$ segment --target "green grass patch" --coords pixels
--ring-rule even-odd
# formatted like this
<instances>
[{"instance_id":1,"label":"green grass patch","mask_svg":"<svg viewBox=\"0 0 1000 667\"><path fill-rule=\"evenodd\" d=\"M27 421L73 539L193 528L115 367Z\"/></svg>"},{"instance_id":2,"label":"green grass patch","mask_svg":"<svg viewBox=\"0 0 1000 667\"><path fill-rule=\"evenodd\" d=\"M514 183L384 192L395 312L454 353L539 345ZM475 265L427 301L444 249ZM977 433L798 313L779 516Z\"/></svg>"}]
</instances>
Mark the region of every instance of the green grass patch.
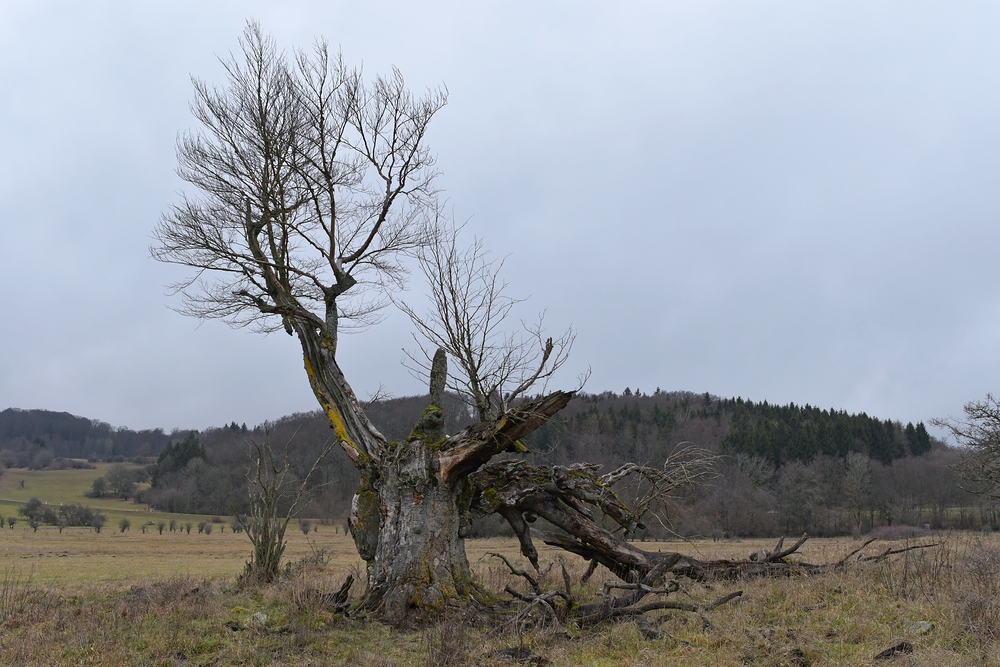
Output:
<instances>
[{"instance_id":1,"label":"green grass patch","mask_svg":"<svg viewBox=\"0 0 1000 667\"><path fill-rule=\"evenodd\" d=\"M161 521L168 523L172 519L181 523L191 522L195 525L211 517L203 515L168 513L151 510L147 505L117 498L90 498L85 495L91 489L94 480L104 475L112 464L99 462L94 469L34 470L20 469L5 469L0 476L0 517L16 516L23 523L23 519L18 513L18 509L31 498L36 498L53 508L63 504L78 503L100 511L107 517L107 523L102 530L108 532L118 531L119 522L126 517L132 523L130 530L140 532L143 524L153 523L146 531L157 531L155 524ZM228 517L221 517L227 522L221 525L223 531L228 531ZM219 532L220 525L215 525L213 532Z\"/></svg>"}]
</instances>

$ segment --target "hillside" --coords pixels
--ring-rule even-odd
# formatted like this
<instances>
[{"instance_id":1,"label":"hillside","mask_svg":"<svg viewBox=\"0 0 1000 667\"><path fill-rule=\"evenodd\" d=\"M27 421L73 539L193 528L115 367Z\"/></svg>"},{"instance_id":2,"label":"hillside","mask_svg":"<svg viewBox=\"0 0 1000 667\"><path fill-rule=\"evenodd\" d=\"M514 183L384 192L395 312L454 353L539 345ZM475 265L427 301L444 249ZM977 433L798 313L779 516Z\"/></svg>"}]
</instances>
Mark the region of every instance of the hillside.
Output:
<instances>
[{"instance_id":1,"label":"hillside","mask_svg":"<svg viewBox=\"0 0 1000 667\"><path fill-rule=\"evenodd\" d=\"M666 449L686 440L723 453L761 456L778 466L787 461L809 462L818 455L843 457L854 451L885 464L906 456L926 454L932 445L923 423L903 425L897 421L791 404L784 406L684 392L657 392L647 396L627 389L624 393L581 394L547 425L531 436L533 448L544 460L565 463L584 460L613 465L626 460L653 461L664 458ZM183 439L193 431L134 430L60 412L11 408L0 411L0 456L7 467L46 467L39 464L56 457L108 460L114 458L156 457L169 443ZM417 396L378 401L367 408L372 420L390 441L405 438L425 406L426 398ZM315 413L302 413L278 420L274 425L295 425L300 437L318 431L325 434L325 422ZM472 421L463 404L452 398L446 406L450 430L457 431ZM234 425L197 434L203 440L217 442L217 446L247 431Z\"/></svg>"},{"instance_id":2,"label":"hillside","mask_svg":"<svg viewBox=\"0 0 1000 667\"><path fill-rule=\"evenodd\" d=\"M28 467L39 469L47 467L55 457L106 460L116 457L130 458L157 455L171 438L161 429L136 431L125 428L116 428L107 423L72 415L68 413L33 409L8 408L0 412L0 461L6 467Z\"/></svg>"},{"instance_id":3,"label":"hillside","mask_svg":"<svg viewBox=\"0 0 1000 667\"><path fill-rule=\"evenodd\" d=\"M690 534L765 534L807 530L815 534L835 534L891 523L970 524L997 519L961 490L951 466L958 453L931 439L923 424L907 424L844 411L791 404L784 406L684 392L581 394L551 421L526 439L532 462L565 465L585 461L612 468L628 461L659 467L680 444L692 444L724 455L717 482L676 499L669 510L671 529ZM301 479L332 436L326 418L319 412L296 414L251 428L235 424L198 432L133 431L57 412L7 410L0 413L0 458L6 466L41 467L61 464L54 456L74 456L108 460L119 457L160 456L151 469L153 485L138 498L161 511L221 515L246 509L247 444L267 438L280 453L286 450L292 475ZM337 450L316 470L308 516L341 519L347 515L358 479L354 465ZM367 406L372 421L390 441L405 439L426 404L426 396L386 400ZM449 428L453 433L473 421L467 407L452 396L446 401ZM963 508L957 520L952 516L955 506ZM662 536L666 527L649 529Z\"/></svg>"},{"instance_id":4,"label":"hillside","mask_svg":"<svg viewBox=\"0 0 1000 667\"><path fill-rule=\"evenodd\" d=\"M907 424L834 409L824 410L807 405L775 406L741 399L723 399L707 394L656 391L653 395L644 395L627 390L622 394L581 395L529 440L546 461L564 463L583 460L615 466L625 461L653 462L662 461L670 450L682 441L725 454L761 457L778 467L789 461L808 463L822 455L842 458L851 453L859 453L887 465L900 458L925 454L931 450L931 440L923 424Z\"/></svg>"}]
</instances>

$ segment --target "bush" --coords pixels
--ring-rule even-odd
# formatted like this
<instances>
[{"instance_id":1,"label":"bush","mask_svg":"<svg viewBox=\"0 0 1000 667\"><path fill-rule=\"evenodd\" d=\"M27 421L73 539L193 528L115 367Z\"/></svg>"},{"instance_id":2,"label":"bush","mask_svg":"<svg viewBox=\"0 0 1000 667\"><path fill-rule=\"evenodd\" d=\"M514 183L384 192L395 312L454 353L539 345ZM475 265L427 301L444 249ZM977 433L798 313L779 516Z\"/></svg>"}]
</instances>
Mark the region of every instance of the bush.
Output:
<instances>
[{"instance_id":1,"label":"bush","mask_svg":"<svg viewBox=\"0 0 1000 667\"><path fill-rule=\"evenodd\" d=\"M962 593L958 596L959 608L959 618L968 634L984 647L994 645L1000 638L1000 551L980 543L971 548L957 569L960 575Z\"/></svg>"},{"instance_id":2,"label":"bush","mask_svg":"<svg viewBox=\"0 0 1000 667\"><path fill-rule=\"evenodd\" d=\"M108 489L107 482L103 476L95 479L92 483L91 489L84 494L88 497L95 498L100 498L108 494Z\"/></svg>"},{"instance_id":3,"label":"bush","mask_svg":"<svg viewBox=\"0 0 1000 667\"><path fill-rule=\"evenodd\" d=\"M121 532L123 533L130 529L131 521L127 518L122 518L118 524Z\"/></svg>"},{"instance_id":4,"label":"bush","mask_svg":"<svg viewBox=\"0 0 1000 667\"><path fill-rule=\"evenodd\" d=\"M25 517L33 530L37 530L38 526L42 524L56 525L57 521L57 517L54 511L46 505L43 505L38 498L31 498L25 505L18 509L18 513Z\"/></svg>"},{"instance_id":5,"label":"bush","mask_svg":"<svg viewBox=\"0 0 1000 667\"><path fill-rule=\"evenodd\" d=\"M61 506L58 511L60 522L64 522L68 526L93 526L98 517L103 521L104 516L91 508L77 503L70 504Z\"/></svg>"},{"instance_id":6,"label":"bush","mask_svg":"<svg viewBox=\"0 0 1000 667\"><path fill-rule=\"evenodd\" d=\"M105 475L106 482L110 492L122 499L126 499L131 497L135 494L137 486L136 481L137 473L142 474L142 469L133 469L123 463L116 463L109 468Z\"/></svg>"},{"instance_id":7,"label":"bush","mask_svg":"<svg viewBox=\"0 0 1000 667\"><path fill-rule=\"evenodd\" d=\"M47 468L52 462L55 456L47 449L41 449L32 458L28 468L34 470L41 470Z\"/></svg>"},{"instance_id":8,"label":"bush","mask_svg":"<svg viewBox=\"0 0 1000 667\"><path fill-rule=\"evenodd\" d=\"M300 529L304 535L308 535L308 534L312 528L312 523L308 520L300 520L299 525Z\"/></svg>"}]
</instances>

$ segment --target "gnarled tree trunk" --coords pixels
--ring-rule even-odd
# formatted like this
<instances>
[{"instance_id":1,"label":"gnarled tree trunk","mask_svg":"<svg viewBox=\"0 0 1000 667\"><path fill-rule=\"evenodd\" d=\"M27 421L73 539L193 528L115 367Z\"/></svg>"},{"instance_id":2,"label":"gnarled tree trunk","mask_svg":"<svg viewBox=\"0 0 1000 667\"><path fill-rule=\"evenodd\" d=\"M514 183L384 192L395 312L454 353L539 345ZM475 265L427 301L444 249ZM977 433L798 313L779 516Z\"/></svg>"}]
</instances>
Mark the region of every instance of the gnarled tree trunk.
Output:
<instances>
[{"instance_id":1,"label":"gnarled tree trunk","mask_svg":"<svg viewBox=\"0 0 1000 667\"><path fill-rule=\"evenodd\" d=\"M463 498L463 485L452 486L443 483L437 475L437 453L432 443L417 439L392 447L390 458L382 467L377 490L377 508L379 524L378 538L368 566L368 607L380 609L382 617L395 622L401 621L413 608L425 611L441 609L449 599L469 597L472 579L465 551L463 522L467 522L467 499Z\"/></svg>"},{"instance_id":2,"label":"gnarled tree trunk","mask_svg":"<svg viewBox=\"0 0 1000 667\"><path fill-rule=\"evenodd\" d=\"M386 621L400 623L413 611L439 610L449 599L469 599L474 587L463 541L470 521L470 504L477 491L468 477L497 454L517 449L517 440L538 428L568 403L573 393L559 391L514 409L494 420L476 424L451 437L445 434L444 414L440 407L446 370L445 355L437 354L431 380L431 402L406 442L389 443L369 421L335 361L335 341L319 337L308 323L295 326L304 352L304 363L313 391L328 418L340 444L359 470L361 481L355 495L349 525L360 555L369 564L365 607L377 611Z\"/></svg>"}]
</instances>

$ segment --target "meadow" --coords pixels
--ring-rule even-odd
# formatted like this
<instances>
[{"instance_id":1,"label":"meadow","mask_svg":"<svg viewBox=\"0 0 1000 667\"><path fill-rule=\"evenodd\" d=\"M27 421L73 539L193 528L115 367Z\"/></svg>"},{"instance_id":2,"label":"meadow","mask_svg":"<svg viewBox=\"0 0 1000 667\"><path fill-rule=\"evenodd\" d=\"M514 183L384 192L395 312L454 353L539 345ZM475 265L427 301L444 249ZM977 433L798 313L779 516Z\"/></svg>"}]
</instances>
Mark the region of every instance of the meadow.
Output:
<instances>
[{"instance_id":1,"label":"meadow","mask_svg":"<svg viewBox=\"0 0 1000 667\"><path fill-rule=\"evenodd\" d=\"M524 648L556 665L935 665L1000 665L1000 539L996 535L952 534L931 537L937 545L876 562L854 562L844 569L819 576L685 585L675 596L686 601L706 601L733 590L744 590L742 598L706 613L707 625L697 614L660 611L647 616L663 636L647 640L636 622L611 622L581 631L574 627L524 627L456 608L444 611L438 623L406 631L334 613L324 600L350 575L363 580L363 564L339 526L324 525L305 536L293 523L288 531L288 573L277 584L261 588L241 588L236 582L250 551L247 538L228 529L205 534L136 529L136 515L188 521L188 517L152 513L123 501L101 500L110 518L104 531L42 526L35 532L22 522L0 531L0 561L5 569L0 594L0 665L362 665L367 667L515 664L495 653L505 648ZM50 496L49 502L99 502L70 496L70 491L83 493L100 470L40 472L6 471L0 496L11 499ZM522 565L514 539L469 540L468 554L479 581L491 591L524 587L488 552L501 552ZM703 558L739 558L773 543L769 540L644 543L646 550L682 551ZM595 595L610 573L600 568L587 587L577 584L586 566L579 558L542 548L541 563L564 561L573 578L576 596ZM861 544L855 539L808 540L799 557L813 563L835 561ZM904 640L913 648L884 662L874 656ZM112 516L133 516L132 528L122 534ZM558 565L543 580L546 587L562 586ZM907 542L873 543L866 554Z\"/></svg>"}]
</instances>

